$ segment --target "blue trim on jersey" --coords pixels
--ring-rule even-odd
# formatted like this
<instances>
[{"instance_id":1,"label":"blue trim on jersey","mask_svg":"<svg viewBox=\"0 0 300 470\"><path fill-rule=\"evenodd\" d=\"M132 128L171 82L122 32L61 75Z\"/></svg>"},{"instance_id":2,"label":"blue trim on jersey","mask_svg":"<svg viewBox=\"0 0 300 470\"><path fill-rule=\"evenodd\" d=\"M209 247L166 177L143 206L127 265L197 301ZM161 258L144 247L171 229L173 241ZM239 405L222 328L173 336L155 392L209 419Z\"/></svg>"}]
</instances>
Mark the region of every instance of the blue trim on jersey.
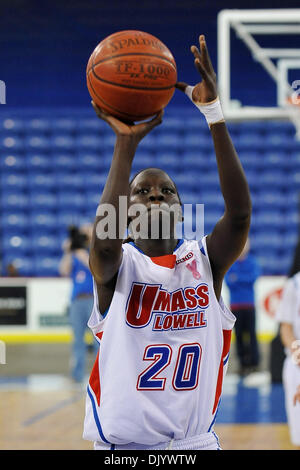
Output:
<instances>
[{"instance_id":1,"label":"blue trim on jersey","mask_svg":"<svg viewBox=\"0 0 300 470\"><path fill-rule=\"evenodd\" d=\"M217 442L218 448L217 450L221 450L221 449L218 436L216 434L213 430L212 433L215 437Z\"/></svg>"},{"instance_id":2,"label":"blue trim on jersey","mask_svg":"<svg viewBox=\"0 0 300 470\"><path fill-rule=\"evenodd\" d=\"M112 444L110 450L115 450L115 444Z\"/></svg>"},{"instance_id":3,"label":"blue trim on jersey","mask_svg":"<svg viewBox=\"0 0 300 470\"><path fill-rule=\"evenodd\" d=\"M95 404L94 399L88 387L87 390L89 396L92 404L94 418L98 429L99 434L102 440L103 441L108 444L110 444L110 442L105 439L100 422L96 409L96 405Z\"/></svg>"},{"instance_id":4,"label":"blue trim on jersey","mask_svg":"<svg viewBox=\"0 0 300 470\"><path fill-rule=\"evenodd\" d=\"M214 417L209 427L207 432L210 432L213 427L216 420L217 415L219 408L221 399L220 401L219 399L219 401L216 412L215 413Z\"/></svg>"},{"instance_id":5,"label":"blue trim on jersey","mask_svg":"<svg viewBox=\"0 0 300 470\"><path fill-rule=\"evenodd\" d=\"M140 252L143 254L145 254L133 241L129 242L127 242L135 248ZM179 240L173 252L173 253L183 244L184 240L185 239L179 239Z\"/></svg>"},{"instance_id":6,"label":"blue trim on jersey","mask_svg":"<svg viewBox=\"0 0 300 470\"><path fill-rule=\"evenodd\" d=\"M204 250L203 245L200 249L200 250L202 253L202 254L206 256L206 254Z\"/></svg>"},{"instance_id":7,"label":"blue trim on jersey","mask_svg":"<svg viewBox=\"0 0 300 470\"><path fill-rule=\"evenodd\" d=\"M109 310L109 309L108 307L102 315L101 313L102 318L104 319L106 316Z\"/></svg>"},{"instance_id":8,"label":"blue trim on jersey","mask_svg":"<svg viewBox=\"0 0 300 470\"><path fill-rule=\"evenodd\" d=\"M229 352L226 357L225 355L225 358L223 360L223 365L225 366L229 359Z\"/></svg>"},{"instance_id":9,"label":"blue trim on jersey","mask_svg":"<svg viewBox=\"0 0 300 470\"><path fill-rule=\"evenodd\" d=\"M185 239L179 239L179 240L174 250L174 252L183 244L184 240Z\"/></svg>"}]
</instances>

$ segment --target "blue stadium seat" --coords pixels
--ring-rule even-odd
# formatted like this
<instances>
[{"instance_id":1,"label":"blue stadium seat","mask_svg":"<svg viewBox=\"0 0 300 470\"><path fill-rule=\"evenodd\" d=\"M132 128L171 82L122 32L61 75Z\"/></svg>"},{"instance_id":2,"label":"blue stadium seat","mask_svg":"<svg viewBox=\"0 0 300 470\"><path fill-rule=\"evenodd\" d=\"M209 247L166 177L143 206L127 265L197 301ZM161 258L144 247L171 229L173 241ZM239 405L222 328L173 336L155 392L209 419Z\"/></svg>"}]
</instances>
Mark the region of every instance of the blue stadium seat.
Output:
<instances>
[{"instance_id":1,"label":"blue stadium seat","mask_svg":"<svg viewBox=\"0 0 300 470\"><path fill-rule=\"evenodd\" d=\"M50 156L54 170L56 174L61 173L68 173L73 172L77 170L76 158L72 154L66 153L54 153L54 154Z\"/></svg>"},{"instance_id":2,"label":"blue stadium seat","mask_svg":"<svg viewBox=\"0 0 300 470\"><path fill-rule=\"evenodd\" d=\"M197 200L194 192L190 190L188 189L190 188L186 188L186 190L180 192L180 197L182 204L197 204L195 203L201 204L201 203L198 196L198 202Z\"/></svg>"},{"instance_id":3,"label":"blue stadium seat","mask_svg":"<svg viewBox=\"0 0 300 470\"><path fill-rule=\"evenodd\" d=\"M20 173L24 172L26 169L26 161L23 155L22 155L15 153L7 153L3 155L2 155L0 159L0 171L3 173L14 173L12 172Z\"/></svg>"},{"instance_id":4,"label":"blue stadium seat","mask_svg":"<svg viewBox=\"0 0 300 470\"><path fill-rule=\"evenodd\" d=\"M237 129L240 134L248 133L262 135L265 131L265 121L261 120L254 120L252 121L248 121L233 123L231 125L235 124L235 125Z\"/></svg>"},{"instance_id":5,"label":"blue stadium seat","mask_svg":"<svg viewBox=\"0 0 300 470\"><path fill-rule=\"evenodd\" d=\"M103 132L104 128L106 131L106 128L107 124L101 121L95 116L96 117L88 118L81 118L77 120L76 132L79 134L88 134L95 133L99 134Z\"/></svg>"},{"instance_id":6,"label":"blue stadium seat","mask_svg":"<svg viewBox=\"0 0 300 470\"><path fill-rule=\"evenodd\" d=\"M165 148L166 149L173 149L178 150L182 145L182 137L175 133L165 132L163 132L156 137L156 141L157 149L158 152L163 152Z\"/></svg>"},{"instance_id":7,"label":"blue stadium seat","mask_svg":"<svg viewBox=\"0 0 300 470\"><path fill-rule=\"evenodd\" d=\"M35 117L25 121L24 127L28 135L33 135L46 134L50 132L51 128L51 121L52 120L39 117Z\"/></svg>"},{"instance_id":8,"label":"blue stadium seat","mask_svg":"<svg viewBox=\"0 0 300 470\"><path fill-rule=\"evenodd\" d=\"M283 210L285 209L287 202L286 194L279 189L275 189L277 188L275 186L273 192L271 188L263 188L259 193L257 197L258 197L258 201L259 207L264 208L271 208Z\"/></svg>"},{"instance_id":9,"label":"blue stadium seat","mask_svg":"<svg viewBox=\"0 0 300 470\"><path fill-rule=\"evenodd\" d=\"M271 133L265 135L264 138L265 149L269 151L272 149L276 149L276 150L285 148L285 147L288 143L289 139L287 135L281 133L275 132L269 132Z\"/></svg>"},{"instance_id":10,"label":"blue stadium seat","mask_svg":"<svg viewBox=\"0 0 300 470\"><path fill-rule=\"evenodd\" d=\"M21 233L11 234L8 233L3 236L2 241L2 245L3 251L7 256L11 256L15 257L21 254L22 255L30 254L32 250L32 239L27 235Z\"/></svg>"},{"instance_id":11,"label":"blue stadium seat","mask_svg":"<svg viewBox=\"0 0 300 470\"><path fill-rule=\"evenodd\" d=\"M29 223L29 217L23 213L18 213L10 212L8 213L3 213L1 216L1 224L2 232L5 233L12 233L16 234L20 233L24 233L28 231Z\"/></svg>"},{"instance_id":12,"label":"blue stadium seat","mask_svg":"<svg viewBox=\"0 0 300 470\"><path fill-rule=\"evenodd\" d=\"M63 191L57 194L57 204L58 210L62 211L71 210L82 211L85 207L85 199L83 195L75 191L74 192L66 193Z\"/></svg>"},{"instance_id":13,"label":"blue stadium seat","mask_svg":"<svg viewBox=\"0 0 300 470\"><path fill-rule=\"evenodd\" d=\"M292 231L298 230L300 225L300 214L298 210L291 210L287 212L284 217L284 228L285 226L287 230Z\"/></svg>"},{"instance_id":14,"label":"blue stadium seat","mask_svg":"<svg viewBox=\"0 0 300 470\"><path fill-rule=\"evenodd\" d=\"M257 213L253 215L252 222L258 228L265 231L266 227L277 229L279 228L283 229L285 221L282 213L280 210L276 210L260 209Z\"/></svg>"},{"instance_id":15,"label":"blue stadium seat","mask_svg":"<svg viewBox=\"0 0 300 470\"><path fill-rule=\"evenodd\" d=\"M24 149L24 142L23 138L17 135L0 135L0 148L7 152L8 151L12 152L23 151Z\"/></svg>"},{"instance_id":16,"label":"blue stadium seat","mask_svg":"<svg viewBox=\"0 0 300 470\"><path fill-rule=\"evenodd\" d=\"M76 150L75 144L75 140L72 136L64 134L60 135L59 134L57 135L53 135L49 140L49 150L50 148L52 152L59 152L64 151L62 152L68 151L72 151Z\"/></svg>"},{"instance_id":17,"label":"blue stadium seat","mask_svg":"<svg viewBox=\"0 0 300 470\"><path fill-rule=\"evenodd\" d=\"M38 235L42 233L47 233L54 232L58 229L59 223L57 219L57 215L51 213L47 211L42 211L40 212L33 212L30 216L29 221L30 219L30 230L33 235Z\"/></svg>"},{"instance_id":18,"label":"blue stadium seat","mask_svg":"<svg viewBox=\"0 0 300 470\"><path fill-rule=\"evenodd\" d=\"M106 168L108 167L106 160L103 156L96 152L79 152L76 156L75 160L75 164L78 166L78 170L80 171L87 172L85 171L94 172L100 172L103 167Z\"/></svg>"},{"instance_id":19,"label":"blue stadium seat","mask_svg":"<svg viewBox=\"0 0 300 470\"><path fill-rule=\"evenodd\" d=\"M77 129L77 120L72 118L64 117L65 118L61 117L62 118L53 119L51 125L51 130L53 134L57 133L61 134L68 133L73 133L78 130Z\"/></svg>"},{"instance_id":20,"label":"blue stadium seat","mask_svg":"<svg viewBox=\"0 0 300 470\"><path fill-rule=\"evenodd\" d=\"M33 259L34 265L35 275L41 277L57 277L59 274L59 267L60 257L47 256L43 257L43 256L38 255Z\"/></svg>"},{"instance_id":21,"label":"blue stadium seat","mask_svg":"<svg viewBox=\"0 0 300 470\"><path fill-rule=\"evenodd\" d=\"M276 190L283 189L286 185L286 173L280 169L276 169L270 168L272 169L265 170L260 173L257 177L259 180L261 188L273 188Z\"/></svg>"},{"instance_id":22,"label":"blue stadium seat","mask_svg":"<svg viewBox=\"0 0 300 470\"><path fill-rule=\"evenodd\" d=\"M13 263L17 270L19 275L25 277L30 276L34 276L35 274L33 261L31 256L21 255L14 256L14 254L10 254L9 256L4 256L2 260L2 265L3 263L4 270L9 263Z\"/></svg>"},{"instance_id":23,"label":"blue stadium seat","mask_svg":"<svg viewBox=\"0 0 300 470\"><path fill-rule=\"evenodd\" d=\"M285 170L291 168L293 168L294 164L290 154L283 149L284 150L276 150L276 149L273 151L267 151L261 158L265 169L271 169L275 170L278 169Z\"/></svg>"},{"instance_id":24,"label":"blue stadium seat","mask_svg":"<svg viewBox=\"0 0 300 470\"><path fill-rule=\"evenodd\" d=\"M256 150L257 151L261 151L264 147L264 137L261 135L254 132L245 132L236 137L234 142L238 152L245 151L245 150L252 151Z\"/></svg>"},{"instance_id":25,"label":"blue stadium seat","mask_svg":"<svg viewBox=\"0 0 300 470\"><path fill-rule=\"evenodd\" d=\"M189 131L184 134L180 140L181 140L181 148L185 151L192 150L196 150L196 149L200 152L208 151L212 151L213 149L213 142L211 137L209 134L197 132L193 131L193 132Z\"/></svg>"},{"instance_id":26,"label":"blue stadium seat","mask_svg":"<svg viewBox=\"0 0 300 470\"><path fill-rule=\"evenodd\" d=\"M101 136L94 133L90 133L92 134L81 134L76 136L74 140L74 148L77 152L82 151L99 151L105 144L105 139Z\"/></svg>"},{"instance_id":27,"label":"blue stadium seat","mask_svg":"<svg viewBox=\"0 0 300 470\"><path fill-rule=\"evenodd\" d=\"M156 152L160 150L157 146L156 139L158 137L153 135L155 134L149 133L142 140L139 145L139 149L142 150L146 149L152 151L156 151ZM104 139L103 140L103 144L107 149L109 148L113 148L115 141L115 136L110 134Z\"/></svg>"},{"instance_id":28,"label":"blue stadium seat","mask_svg":"<svg viewBox=\"0 0 300 470\"><path fill-rule=\"evenodd\" d=\"M26 160L27 170L31 173L35 172L36 173L43 173L43 172L47 173L53 170L53 162L51 156L51 155L41 153L37 153L33 152L26 155Z\"/></svg>"},{"instance_id":29,"label":"blue stadium seat","mask_svg":"<svg viewBox=\"0 0 300 470\"><path fill-rule=\"evenodd\" d=\"M71 191L72 192L76 191L79 192L85 188L85 186L89 184L89 182L87 178L85 178L85 175L79 173L75 174L65 173L67 174L59 173L61 174L57 174L55 179L56 181L56 190L60 192L64 191L67 192Z\"/></svg>"},{"instance_id":30,"label":"blue stadium seat","mask_svg":"<svg viewBox=\"0 0 300 470\"><path fill-rule=\"evenodd\" d=\"M300 169L297 169L297 170L290 172L288 176L285 179L285 181L287 189L292 189L299 192L300 184Z\"/></svg>"},{"instance_id":31,"label":"blue stadium seat","mask_svg":"<svg viewBox=\"0 0 300 470\"><path fill-rule=\"evenodd\" d=\"M16 213L20 212L22 213L28 210L29 204L29 198L27 195L20 193L9 193L7 194L3 194L1 197L1 212L5 212Z\"/></svg>"},{"instance_id":32,"label":"blue stadium seat","mask_svg":"<svg viewBox=\"0 0 300 470\"><path fill-rule=\"evenodd\" d=\"M245 171L254 171L252 170L258 171L262 168L264 164L263 160L264 156L259 152L248 150L242 150L237 153L240 159L240 160Z\"/></svg>"},{"instance_id":33,"label":"blue stadium seat","mask_svg":"<svg viewBox=\"0 0 300 470\"><path fill-rule=\"evenodd\" d=\"M50 142L48 137L41 134L39 135L33 135L29 136L24 139L24 149L28 152L32 152L49 151L50 146Z\"/></svg>"},{"instance_id":34,"label":"blue stadium seat","mask_svg":"<svg viewBox=\"0 0 300 470\"><path fill-rule=\"evenodd\" d=\"M40 191L36 190L29 194L29 198L28 209L32 212L38 212L38 213L47 211L48 212L54 212L57 208L58 203L57 202L57 196L50 192L44 191L41 187Z\"/></svg>"},{"instance_id":35,"label":"blue stadium seat","mask_svg":"<svg viewBox=\"0 0 300 470\"><path fill-rule=\"evenodd\" d=\"M284 240L282 235L280 231L277 231L273 230L271 231L263 231L259 232L255 235L256 236L251 238L251 249L254 249L258 251L262 251L265 249L270 249L270 248L278 250L281 248L284 243Z\"/></svg>"},{"instance_id":36,"label":"blue stadium seat","mask_svg":"<svg viewBox=\"0 0 300 470\"><path fill-rule=\"evenodd\" d=\"M210 170L214 164L217 172L215 156L207 153L203 153L199 150L195 149L191 151L187 150L180 154L179 159L180 166L179 169L183 166L186 168L195 169L195 171L199 171L202 175L204 172Z\"/></svg>"},{"instance_id":37,"label":"blue stadium seat","mask_svg":"<svg viewBox=\"0 0 300 470\"><path fill-rule=\"evenodd\" d=\"M61 210L62 211L59 211L56 217L56 221L57 221L56 225L58 231L65 231L67 230L69 226L74 225L78 226L81 225L81 212L79 211L72 211L74 212L69 211L65 211Z\"/></svg>"},{"instance_id":38,"label":"blue stadium seat","mask_svg":"<svg viewBox=\"0 0 300 470\"><path fill-rule=\"evenodd\" d=\"M1 184L2 192L7 194L8 193L17 193L26 191L26 190L28 186L28 180L26 175L22 174L13 174L3 175L2 173L1 178Z\"/></svg>"},{"instance_id":39,"label":"blue stadium seat","mask_svg":"<svg viewBox=\"0 0 300 470\"><path fill-rule=\"evenodd\" d=\"M39 234L41 235L33 236L32 241L32 249L34 253L39 254L43 257L47 257L61 253L61 245L59 242L57 235L45 234Z\"/></svg>"},{"instance_id":40,"label":"blue stadium seat","mask_svg":"<svg viewBox=\"0 0 300 470\"><path fill-rule=\"evenodd\" d=\"M268 120L264 122L265 133L275 133L279 132L280 133L284 133L293 137L294 139L295 129L291 121L287 120L288 121L282 120Z\"/></svg>"},{"instance_id":41,"label":"blue stadium seat","mask_svg":"<svg viewBox=\"0 0 300 470\"><path fill-rule=\"evenodd\" d=\"M160 153L156 155L154 153L154 155L148 151L139 151L139 149L138 149L134 160L136 160L143 168L160 166L161 164L161 158L163 161L164 157L168 159L169 155L163 152L163 151Z\"/></svg>"},{"instance_id":42,"label":"blue stadium seat","mask_svg":"<svg viewBox=\"0 0 300 470\"><path fill-rule=\"evenodd\" d=\"M35 192L50 191L54 191L57 185L56 177L55 179L51 174L42 173L32 173L34 174L29 174L28 179L28 187L30 192L31 190L31 193Z\"/></svg>"},{"instance_id":43,"label":"blue stadium seat","mask_svg":"<svg viewBox=\"0 0 300 470\"><path fill-rule=\"evenodd\" d=\"M2 117L4 118L0 118L0 134L7 134L5 135L12 134L19 134L23 132L24 128L24 121L21 119L14 118L10 117Z\"/></svg>"}]
</instances>

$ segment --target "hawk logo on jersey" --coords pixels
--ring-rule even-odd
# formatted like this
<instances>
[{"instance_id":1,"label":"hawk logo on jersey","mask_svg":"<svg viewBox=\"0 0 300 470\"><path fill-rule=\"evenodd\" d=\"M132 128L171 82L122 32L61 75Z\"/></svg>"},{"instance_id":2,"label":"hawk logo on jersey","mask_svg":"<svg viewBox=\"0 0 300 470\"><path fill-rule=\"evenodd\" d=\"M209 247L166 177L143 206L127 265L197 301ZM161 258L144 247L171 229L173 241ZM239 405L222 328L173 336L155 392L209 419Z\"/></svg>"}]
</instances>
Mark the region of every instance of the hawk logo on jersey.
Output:
<instances>
[{"instance_id":1,"label":"hawk logo on jersey","mask_svg":"<svg viewBox=\"0 0 300 470\"><path fill-rule=\"evenodd\" d=\"M156 331L171 330L177 330L191 328L201 328L207 326L207 321L205 317L205 310L209 305L209 295L208 284L202 283L195 287L187 287L173 292L169 292L161 288L161 285L155 285L139 283L133 283L127 302L126 313L126 321L129 326L136 328L144 328L153 320L152 329Z\"/></svg>"}]
</instances>

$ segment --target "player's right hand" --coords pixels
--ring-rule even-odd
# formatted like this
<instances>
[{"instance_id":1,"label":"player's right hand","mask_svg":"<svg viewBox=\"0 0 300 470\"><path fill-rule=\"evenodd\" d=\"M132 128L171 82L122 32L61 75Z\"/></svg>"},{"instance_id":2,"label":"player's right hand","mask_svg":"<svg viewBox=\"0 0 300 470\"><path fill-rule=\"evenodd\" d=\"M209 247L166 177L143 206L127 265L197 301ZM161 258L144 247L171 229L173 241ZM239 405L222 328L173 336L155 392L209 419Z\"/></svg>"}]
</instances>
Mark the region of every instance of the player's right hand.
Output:
<instances>
[{"instance_id":1,"label":"player's right hand","mask_svg":"<svg viewBox=\"0 0 300 470\"><path fill-rule=\"evenodd\" d=\"M92 105L98 117L108 123L115 133L117 137L125 137L129 138L131 142L137 145L155 126L161 124L164 111L162 110L155 116L151 120L143 122L136 124L133 122L128 122L122 121L115 117L107 113L100 108L92 101Z\"/></svg>"}]
</instances>

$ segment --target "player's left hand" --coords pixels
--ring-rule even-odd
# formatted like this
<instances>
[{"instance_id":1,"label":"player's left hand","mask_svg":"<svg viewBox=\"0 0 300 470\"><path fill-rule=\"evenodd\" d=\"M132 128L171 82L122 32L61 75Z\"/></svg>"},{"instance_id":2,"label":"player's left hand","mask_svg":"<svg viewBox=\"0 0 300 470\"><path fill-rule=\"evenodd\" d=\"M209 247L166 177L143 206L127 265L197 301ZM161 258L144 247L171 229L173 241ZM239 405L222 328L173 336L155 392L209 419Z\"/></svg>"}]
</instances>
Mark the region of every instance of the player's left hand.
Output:
<instances>
[{"instance_id":1,"label":"player's left hand","mask_svg":"<svg viewBox=\"0 0 300 470\"><path fill-rule=\"evenodd\" d=\"M195 45L191 46L191 51L194 56L194 62L195 66L203 80L194 87L192 97L194 102L206 103L210 102L216 99L218 94L217 87L217 81L216 74L212 65L208 51L204 35L200 35L199 40L199 50ZM175 86L180 90L184 92L188 84L183 82L178 82Z\"/></svg>"},{"instance_id":2,"label":"player's left hand","mask_svg":"<svg viewBox=\"0 0 300 470\"><path fill-rule=\"evenodd\" d=\"M294 404L294 407L297 403L298 401L300 404L300 384L297 388L296 393L294 396L293 402Z\"/></svg>"}]
</instances>

